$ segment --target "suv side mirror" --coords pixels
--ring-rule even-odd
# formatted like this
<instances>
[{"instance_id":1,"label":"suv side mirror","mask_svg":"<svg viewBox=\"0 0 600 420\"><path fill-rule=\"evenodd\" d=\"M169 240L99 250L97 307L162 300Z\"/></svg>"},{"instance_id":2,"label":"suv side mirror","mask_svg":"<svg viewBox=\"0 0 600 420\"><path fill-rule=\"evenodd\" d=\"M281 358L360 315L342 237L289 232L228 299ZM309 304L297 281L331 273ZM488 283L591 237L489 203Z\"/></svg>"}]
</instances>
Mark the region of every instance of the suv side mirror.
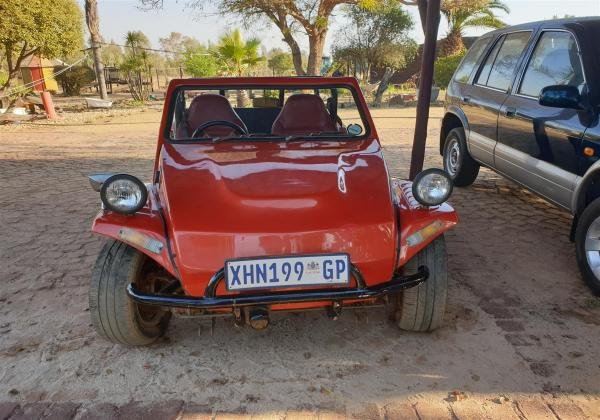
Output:
<instances>
[{"instance_id":1,"label":"suv side mirror","mask_svg":"<svg viewBox=\"0 0 600 420\"><path fill-rule=\"evenodd\" d=\"M554 85L543 88L539 97L539 103L544 106L579 110L583 110L582 99L577 87L566 85Z\"/></svg>"}]
</instances>

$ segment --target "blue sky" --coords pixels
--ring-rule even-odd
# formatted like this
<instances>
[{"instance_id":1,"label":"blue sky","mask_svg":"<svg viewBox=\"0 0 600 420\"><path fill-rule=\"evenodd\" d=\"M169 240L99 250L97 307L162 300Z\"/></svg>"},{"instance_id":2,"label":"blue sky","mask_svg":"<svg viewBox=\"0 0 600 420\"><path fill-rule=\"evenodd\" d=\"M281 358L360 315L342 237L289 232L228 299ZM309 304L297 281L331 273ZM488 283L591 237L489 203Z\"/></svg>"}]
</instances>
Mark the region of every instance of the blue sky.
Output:
<instances>
[{"instance_id":1,"label":"blue sky","mask_svg":"<svg viewBox=\"0 0 600 420\"><path fill-rule=\"evenodd\" d=\"M185 10L183 5L184 1L164 0L165 7L158 11L144 11L139 8L139 3L134 0L100 0L98 3L101 22L101 31L105 39L121 43L126 32L130 30L141 30L149 37L154 47L158 47L158 38L167 36L171 32L179 32L196 38L205 43L210 40L215 41L221 33L230 28L243 25L235 18L218 16L213 8L204 9L205 17L190 10ZM510 14L501 17L508 23L513 24L550 18L554 15L562 16L566 14L581 16L600 15L600 0L504 0L511 10ZM260 38L267 48L278 47L286 48L277 30L263 23L245 29L245 33ZM338 9L334 18L326 46L326 51L328 51L337 27L343 22ZM415 39L422 41L422 35L415 6L406 8L414 15L416 24L412 34ZM446 25L442 18L440 29L440 37L446 32ZM485 31L479 30L471 31L466 35L479 35ZM301 39L301 46L306 49L306 42Z\"/></svg>"}]
</instances>

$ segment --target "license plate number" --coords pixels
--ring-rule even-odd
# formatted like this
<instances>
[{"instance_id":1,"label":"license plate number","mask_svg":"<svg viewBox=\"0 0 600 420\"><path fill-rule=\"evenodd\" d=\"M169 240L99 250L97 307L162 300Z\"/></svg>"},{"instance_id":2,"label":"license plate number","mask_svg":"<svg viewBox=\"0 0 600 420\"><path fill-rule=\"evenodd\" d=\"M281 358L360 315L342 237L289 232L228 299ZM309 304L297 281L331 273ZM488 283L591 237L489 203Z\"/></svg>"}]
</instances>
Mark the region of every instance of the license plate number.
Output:
<instances>
[{"instance_id":1,"label":"license plate number","mask_svg":"<svg viewBox=\"0 0 600 420\"><path fill-rule=\"evenodd\" d=\"M320 255L285 257L272 257L230 260L226 261L225 268L225 273L227 289L231 291L253 289L327 285L345 285L349 283L350 273L350 266L348 254L327 254Z\"/></svg>"}]
</instances>

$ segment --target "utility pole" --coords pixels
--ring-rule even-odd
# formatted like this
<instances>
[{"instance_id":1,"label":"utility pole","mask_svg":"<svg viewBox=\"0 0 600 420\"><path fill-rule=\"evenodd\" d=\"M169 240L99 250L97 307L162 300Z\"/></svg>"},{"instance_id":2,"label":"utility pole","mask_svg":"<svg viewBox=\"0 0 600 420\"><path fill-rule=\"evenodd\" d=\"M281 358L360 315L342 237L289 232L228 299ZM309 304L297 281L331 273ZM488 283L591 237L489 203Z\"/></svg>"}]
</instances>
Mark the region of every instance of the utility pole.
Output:
<instances>
[{"instance_id":1,"label":"utility pole","mask_svg":"<svg viewBox=\"0 0 600 420\"><path fill-rule=\"evenodd\" d=\"M102 99L108 99L104 70L104 67L102 63L100 51L101 47L101 38L99 28L99 20L97 8L97 0L86 0L85 3L86 21L90 34L92 51L96 76L98 82L99 92Z\"/></svg>"},{"instance_id":2,"label":"utility pole","mask_svg":"<svg viewBox=\"0 0 600 420\"><path fill-rule=\"evenodd\" d=\"M441 0L419 0L418 5L424 31L425 39L423 47L416 117L415 130L412 149L409 179L413 179L423 168L426 144L427 133L433 77L438 32L440 20Z\"/></svg>"}]
</instances>

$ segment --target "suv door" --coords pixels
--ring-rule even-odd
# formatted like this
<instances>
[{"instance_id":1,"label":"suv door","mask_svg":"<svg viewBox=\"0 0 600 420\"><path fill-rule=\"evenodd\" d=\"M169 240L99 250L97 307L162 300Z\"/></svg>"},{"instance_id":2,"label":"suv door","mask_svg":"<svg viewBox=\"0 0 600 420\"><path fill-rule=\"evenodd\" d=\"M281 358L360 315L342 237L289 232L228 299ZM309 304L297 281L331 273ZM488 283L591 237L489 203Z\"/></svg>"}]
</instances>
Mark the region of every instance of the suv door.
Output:
<instances>
[{"instance_id":1,"label":"suv door","mask_svg":"<svg viewBox=\"0 0 600 420\"><path fill-rule=\"evenodd\" d=\"M490 167L494 167L494 150L497 138L497 128L498 114L501 106L508 96L508 92L520 60L531 36L531 31L521 31L502 35L497 40L474 79L474 84L463 89L462 106L463 111L467 117L469 124L468 142L469 152L476 160Z\"/></svg>"},{"instance_id":2,"label":"suv door","mask_svg":"<svg viewBox=\"0 0 600 420\"><path fill-rule=\"evenodd\" d=\"M498 125L498 143L495 150L495 165L497 170L564 208L570 209L572 195L581 165L580 158L584 158L581 140L585 131L585 127L580 120L580 114L577 110L546 107L537 103L541 88L552 85L576 85L582 93L585 88L585 77L581 63L577 41L572 33L562 30L544 30L540 34L530 58L522 74L522 81L513 88L513 93L502 105Z\"/></svg>"}]
</instances>

